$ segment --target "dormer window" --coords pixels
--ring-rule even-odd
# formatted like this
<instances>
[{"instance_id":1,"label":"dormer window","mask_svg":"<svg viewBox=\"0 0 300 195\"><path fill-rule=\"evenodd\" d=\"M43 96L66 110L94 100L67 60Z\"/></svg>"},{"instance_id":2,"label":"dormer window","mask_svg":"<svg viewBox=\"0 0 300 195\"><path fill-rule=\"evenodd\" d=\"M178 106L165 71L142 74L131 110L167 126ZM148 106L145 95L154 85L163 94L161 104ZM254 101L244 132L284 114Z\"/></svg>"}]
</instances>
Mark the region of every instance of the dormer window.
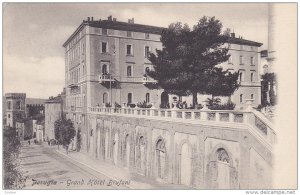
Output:
<instances>
[{"instance_id":1,"label":"dormer window","mask_svg":"<svg viewBox=\"0 0 300 195\"><path fill-rule=\"evenodd\" d=\"M102 35L107 35L108 33L107 29L103 28L102 29Z\"/></svg>"},{"instance_id":2,"label":"dormer window","mask_svg":"<svg viewBox=\"0 0 300 195\"><path fill-rule=\"evenodd\" d=\"M131 31L127 31L127 37L132 37L132 32Z\"/></svg>"},{"instance_id":3,"label":"dormer window","mask_svg":"<svg viewBox=\"0 0 300 195\"><path fill-rule=\"evenodd\" d=\"M149 39L150 37L149 33L145 33L145 39Z\"/></svg>"}]
</instances>

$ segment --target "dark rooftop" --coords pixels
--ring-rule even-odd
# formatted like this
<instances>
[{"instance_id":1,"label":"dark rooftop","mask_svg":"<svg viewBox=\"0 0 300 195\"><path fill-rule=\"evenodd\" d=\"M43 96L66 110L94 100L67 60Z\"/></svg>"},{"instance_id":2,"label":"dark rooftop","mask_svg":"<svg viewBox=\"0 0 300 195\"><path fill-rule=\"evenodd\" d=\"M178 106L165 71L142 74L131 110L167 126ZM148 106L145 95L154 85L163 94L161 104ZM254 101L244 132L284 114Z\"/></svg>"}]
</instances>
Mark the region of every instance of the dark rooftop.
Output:
<instances>
[{"instance_id":1,"label":"dark rooftop","mask_svg":"<svg viewBox=\"0 0 300 195\"><path fill-rule=\"evenodd\" d=\"M161 27L146 25L140 24L136 24L134 23L134 19L130 19L129 18L128 23L124 22L120 22L110 16L109 16L107 20L93 20L93 17L88 17L88 21L84 20L76 30L67 40L63 45L65 47L78 32L82 28L85 26L89 26L93 27L110 29L119 30L138 32L156 34L160 35L165 28ZM230 43L244 45L257 46L259 47L264 44L261 43L252 41L244 39L240 37L239 38L235 37L235 33L231 33L232 36L228 39L229 44Z\"/></svg>"}]
</instances>

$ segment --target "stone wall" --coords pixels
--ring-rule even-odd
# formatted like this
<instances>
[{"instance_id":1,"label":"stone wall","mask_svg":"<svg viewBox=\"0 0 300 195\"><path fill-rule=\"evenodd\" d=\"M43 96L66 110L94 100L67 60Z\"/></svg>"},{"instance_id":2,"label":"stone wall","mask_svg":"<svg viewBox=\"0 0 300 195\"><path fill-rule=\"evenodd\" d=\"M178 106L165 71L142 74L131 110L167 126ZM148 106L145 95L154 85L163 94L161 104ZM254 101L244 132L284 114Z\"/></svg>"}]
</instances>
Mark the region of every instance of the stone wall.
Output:
<instances>
[{"instance_id":1,"label":"stone wall","mask_svg":"<svg viewBox=\"0 0 300 195\"><path fill-rule=\"evenodd\" d=\"M87 143L87 152L92 156L97 159L110 162L131 172L135 172L161 182L180 184L200 189L236 189L271 188L272 178L272 152L267 149L262 142L257 140L255 136L251 134L246 125L242 128L235 125L231 125L223 126L214 124L210 125L185 123L172 121L160 120L119 116L88 114L87 138L83 142Z\"/></svg>"}]
</instances>

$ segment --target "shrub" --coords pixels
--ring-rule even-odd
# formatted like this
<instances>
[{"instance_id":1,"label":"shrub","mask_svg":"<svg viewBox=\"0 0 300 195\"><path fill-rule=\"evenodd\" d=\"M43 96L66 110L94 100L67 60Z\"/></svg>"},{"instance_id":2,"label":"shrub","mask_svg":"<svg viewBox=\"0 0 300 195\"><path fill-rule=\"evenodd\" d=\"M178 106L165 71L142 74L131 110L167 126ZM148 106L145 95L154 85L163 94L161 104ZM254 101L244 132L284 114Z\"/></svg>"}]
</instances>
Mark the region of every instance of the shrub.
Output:
<instances>
[{"instance_id":1,"label":"shrub","mask_svg":"<svg viewBox=\"0 0 300 195\"><path fill-rule=\"evenodd\" d=\"M235 106L236 105L232 102L227 102L229 103L221 104L217 104L209 105L208 108L212 110L234 110Z\"/></svg>"},{"instance_id":2,"label":"shrub","mask_svg":"<svg viewBox=\"0 0 300 195\"><path fill-rule=\"evenodd\" d=\"M151 108L152 106L152 104L148 104L145 100L143 103L139 102L138 104L137 102L137 107L142 108Z\"/></svg>"},{"instance_id":3,"label":"shrub","mask_svg":"<svg viewBox=\"0 0 300 195\"><path fill-rule=\"evenodd\" d=\"M136 106L136 104L131 103L126 105L131 108L135 108Z\"/></svg>"},{"instance_id":4,"label":"shrub","mask_svg":"<svg viewBox=\"0 0 300 195\"><path fill-rule=\"evenodd\" d=\"M106 108L111 107L111 104L109 103L105 103L105 107L108 107Z\"/></svg>"},{"instance_id":5,"label":"shrub","mask_svg":"<svg viewBox=\"0 0 300 195\"><path fill-rule=\"evenodd\" d=\"M115 103L115 108L121 108L121 105L116 102Z\"/></svg>"},{"instance_id":6,"label":"shrub","mask_svg":"<svg viewBox=\"0 0 300 195\"><path fill-rule=\"evenodd\" d=\"M168 103L164 103L166 104L160 104L160 108L163 109L169 109L170 108L170 104Z\"/></svg>"}]
</instances>

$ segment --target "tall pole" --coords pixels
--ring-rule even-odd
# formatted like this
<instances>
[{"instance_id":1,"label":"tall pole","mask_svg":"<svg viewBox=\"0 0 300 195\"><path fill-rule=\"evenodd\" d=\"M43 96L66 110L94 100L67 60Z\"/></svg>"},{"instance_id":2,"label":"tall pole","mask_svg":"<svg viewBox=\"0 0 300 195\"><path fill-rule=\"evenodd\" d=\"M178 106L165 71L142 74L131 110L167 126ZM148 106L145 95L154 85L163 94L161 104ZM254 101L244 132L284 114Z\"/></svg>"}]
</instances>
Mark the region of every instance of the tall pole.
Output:
<instances>
[{"instance_id":1,"label":"tall pole","mask_svg":"<svg viewBox=\"0 0 300 195\"><path fill-rule=\"evenodd\" d=\"M111 83L112 85L111 81L112 83L111 79L112 81L112 76L110 73L110 103L112 108L112 88Z\"/></svg>"}]
</instances>

